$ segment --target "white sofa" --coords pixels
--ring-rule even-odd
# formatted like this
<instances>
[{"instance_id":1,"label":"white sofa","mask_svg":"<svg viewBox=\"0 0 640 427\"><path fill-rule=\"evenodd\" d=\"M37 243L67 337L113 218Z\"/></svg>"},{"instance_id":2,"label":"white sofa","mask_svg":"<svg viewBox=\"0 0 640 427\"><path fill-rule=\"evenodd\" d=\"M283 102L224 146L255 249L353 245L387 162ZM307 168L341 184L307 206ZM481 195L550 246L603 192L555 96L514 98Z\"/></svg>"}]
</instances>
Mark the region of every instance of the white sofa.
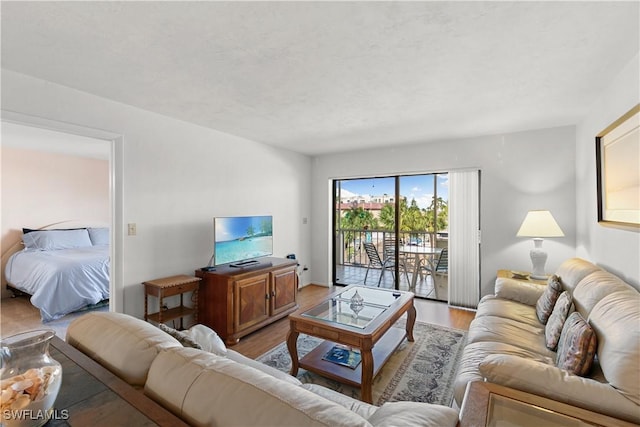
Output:
<instances>
[{"instance_id":1,"label":"white sofa","mask_svg":"<svg viewBox=\"0 0 640 427\"><path fill-rule=\"evenodd\" d=\"M535 305L547 286L504 278L497 279L495 295L486 296L480 301L475 318L470 326L468 338L456 379L454 392L456 403L461 405L466 387L470 381L483 380L521 390L640 424L640 295L637 290L614 275L585 260L575 258L564 261L556 273L564 290L568 291L575 308L595 332L597 343L594 365L587 376L578 376L556 366L556 352L546 348L545 327L538 319Z\"/></svg>"},{"instance_id":2,"label":"white sofa","mask_svg":"<svg viewBox=\"0 0 640 427\"><path fill-rule=\"evenodd\" d=\"M72 322L67 331L66 341L92 358L191 425L198 426L350 426L455 426L459 417L456 410L443 406L411 402L388 402L379 407L362 402L317 385L304 385L295 378L244 356L232 350L226 350L224 355L182 346L179 341L151 324L127 315L115 313L89 313Z\"/></svg>"}]
</instances>

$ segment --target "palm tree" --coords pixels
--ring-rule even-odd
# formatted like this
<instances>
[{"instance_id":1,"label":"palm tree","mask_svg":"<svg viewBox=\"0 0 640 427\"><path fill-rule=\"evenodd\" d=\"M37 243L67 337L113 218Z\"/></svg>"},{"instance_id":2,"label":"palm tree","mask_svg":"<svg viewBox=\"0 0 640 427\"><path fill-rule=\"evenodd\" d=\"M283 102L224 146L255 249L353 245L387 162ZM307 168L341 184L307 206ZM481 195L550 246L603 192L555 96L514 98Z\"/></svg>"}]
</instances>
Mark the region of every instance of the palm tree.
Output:
<instances>
[{"instance_id":1,"label":"palm tree","mask_svg":"<svg viewBox=\"0 0 640 427\"><path fill-rule=\"evenodd\" d=\"M378 222L371 212L366 210L354 203L350 209L346 211L340 221L340 229L344 230L344 247L347 251L347 259L351 259L355 252L356 247L359 245L359 238L355 237L360 235L360 230L364 231L371 228L376 229L378 226Z\"/></svg>"}]
</instances>

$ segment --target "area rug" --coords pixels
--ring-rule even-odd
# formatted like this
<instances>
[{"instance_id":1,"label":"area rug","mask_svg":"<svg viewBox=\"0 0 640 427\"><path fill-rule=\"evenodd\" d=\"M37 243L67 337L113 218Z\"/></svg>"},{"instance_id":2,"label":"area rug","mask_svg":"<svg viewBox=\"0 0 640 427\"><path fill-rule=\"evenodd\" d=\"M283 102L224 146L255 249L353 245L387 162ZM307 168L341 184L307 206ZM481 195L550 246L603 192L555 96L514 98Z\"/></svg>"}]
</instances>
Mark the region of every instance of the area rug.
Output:
<instances>
[{"instance_id":1,"label":"area rug","mask_svg":"<svg viewBox=\"0 0 640 427\"><path fill-rule=\"evenodd\" d=\"M373 403L379 406L388 401L404 401L425 402L450 406L453 396L453 384L466 339L465 331L429 324L416 322L414 328L414 342L408 342L406 338L373 381ZM323 377L300 368L297 377L301 382L319 384L360 400L360 390ZM291 366L291 358L284 342L256 359L261 362L288 373ZM300 333L297 344L300 359L318 345L322 340ZM393 327L405 327L400 322Z\"/></svg>"}]
</instances>

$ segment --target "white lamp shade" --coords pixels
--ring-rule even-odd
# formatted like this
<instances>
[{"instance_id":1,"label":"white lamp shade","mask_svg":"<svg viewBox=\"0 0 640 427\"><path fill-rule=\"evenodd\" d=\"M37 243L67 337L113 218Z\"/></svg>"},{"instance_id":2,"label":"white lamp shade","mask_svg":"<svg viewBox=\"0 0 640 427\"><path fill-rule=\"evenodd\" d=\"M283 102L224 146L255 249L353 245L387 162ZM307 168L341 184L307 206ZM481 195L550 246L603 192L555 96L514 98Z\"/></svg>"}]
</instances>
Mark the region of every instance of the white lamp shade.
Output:
<instances>
[{"instance_id":1,"label":"white lamp shade","mask_svg":"<svg viewBox=\"0 0 640 427\"><path fill-rule=\"evenodd\" d=\"M517 233L517 237L532 237L536 238L557 237L563 237L564 234L549 210L536 210L528 212L520 228Z\"/></svg>"}]
</instances>

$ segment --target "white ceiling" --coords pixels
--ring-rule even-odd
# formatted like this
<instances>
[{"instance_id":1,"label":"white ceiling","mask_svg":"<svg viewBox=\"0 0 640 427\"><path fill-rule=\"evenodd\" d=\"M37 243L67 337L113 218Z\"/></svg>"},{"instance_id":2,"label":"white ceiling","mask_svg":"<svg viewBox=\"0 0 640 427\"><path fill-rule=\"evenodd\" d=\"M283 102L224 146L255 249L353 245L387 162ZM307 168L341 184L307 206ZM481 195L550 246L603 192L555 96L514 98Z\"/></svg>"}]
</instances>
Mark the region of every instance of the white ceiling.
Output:
<instances>
[{"instance_id":1,"label":"white ceiling","mask_svg":"<svg viewBox=\"0 0 640 427\"><path fill-rule=\"evenodd\" d=\"M2 1L2 67L238 136L311 155L357 149L484 135L575 124L582 118L604 89L639 50L639 2L211 2L18 2Z\"/></svg>"}]
</instances>

